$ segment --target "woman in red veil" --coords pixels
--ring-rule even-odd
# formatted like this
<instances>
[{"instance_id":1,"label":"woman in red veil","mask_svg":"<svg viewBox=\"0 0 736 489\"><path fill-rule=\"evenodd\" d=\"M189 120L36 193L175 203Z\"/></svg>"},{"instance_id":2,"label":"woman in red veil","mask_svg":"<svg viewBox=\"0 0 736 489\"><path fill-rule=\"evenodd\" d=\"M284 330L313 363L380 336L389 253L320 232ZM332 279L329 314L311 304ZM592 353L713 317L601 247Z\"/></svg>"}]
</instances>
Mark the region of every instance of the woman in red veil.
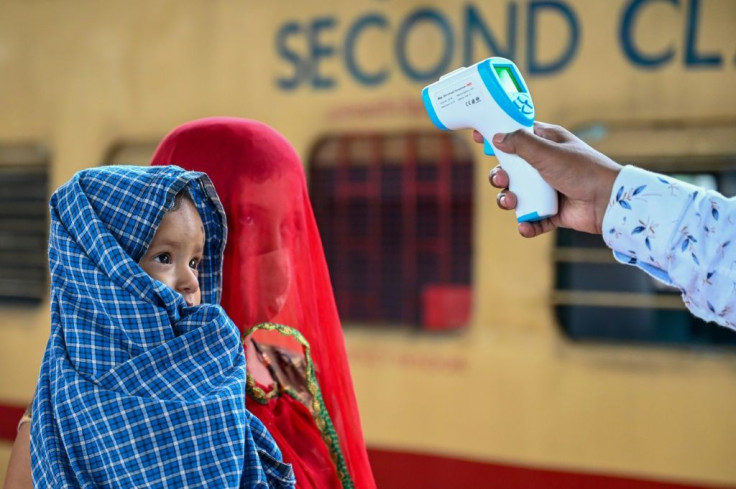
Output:
<instances>
[{"instance_id":1,"label":"woman in red veil","mask_svg":"<svg viewBox=\"0 0 736 489\"><path fill-rule=\"evenodd\" d=\"M342 332L321 242L306 188L304 173L298 154L280 133L260 122L234 118L207 118L185 124L173 130L160 144L152 160L153 165L175 165L209 174L221 199L228 218L228 237L224 260L222 306L244 334L248 369L248 409L266 425L281 449L285 461L293 464L298 488L375 488L364 442Z\"/></svg>"}]
</instances>

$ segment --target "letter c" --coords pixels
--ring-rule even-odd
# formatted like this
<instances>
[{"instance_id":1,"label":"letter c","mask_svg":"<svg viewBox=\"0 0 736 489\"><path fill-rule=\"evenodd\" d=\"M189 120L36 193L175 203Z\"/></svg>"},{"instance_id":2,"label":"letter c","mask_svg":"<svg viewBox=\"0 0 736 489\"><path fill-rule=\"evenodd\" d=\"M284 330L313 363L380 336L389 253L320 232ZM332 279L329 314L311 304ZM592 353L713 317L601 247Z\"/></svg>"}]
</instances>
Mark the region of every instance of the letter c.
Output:
<instances>
[{"instance_id":1,"label":"letter c","mask_svg":"<svg viewBox=\"0 0 736 489\"><path fill-rule=\"evenodd\" d=\"M648 55L640 51L635 45L633 38L633 30L636 18L642 8L648 3L652 3L656 1L665 1L679 8L679 0L632 0L624 12L620 26L620 41L627 57L634 63L647 68L654 68L671 60L675 53L675 49L671 46L659 54L654 54Z\"/></svg>"},{"instance_id":2,"label":"letter c","mask_svg":"<svg viewBox=\"0 0 736 489\"><path fill-rule=\"evenodd\" d=\"M378 85L385 81L388 76L388 69L384 68L375 72L369 73L359 67L355 55L355 48L359 35L367 28L371 26L384 30L388 27L388 21L382 14L369 14L358 19L351 27L346 35L345 46L345 62L348 69L351 74L356 80L365 85Z\"/></svg>"}]
</instances>

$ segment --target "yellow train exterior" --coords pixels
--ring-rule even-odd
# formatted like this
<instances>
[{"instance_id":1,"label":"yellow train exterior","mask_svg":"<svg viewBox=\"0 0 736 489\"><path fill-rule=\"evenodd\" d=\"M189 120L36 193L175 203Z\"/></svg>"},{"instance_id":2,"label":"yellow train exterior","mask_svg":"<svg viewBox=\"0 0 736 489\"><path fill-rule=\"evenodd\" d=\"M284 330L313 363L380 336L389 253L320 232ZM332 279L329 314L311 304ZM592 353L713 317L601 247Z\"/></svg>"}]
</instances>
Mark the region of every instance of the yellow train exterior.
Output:
<instances>
[{"instance_id":1,"label":"yellow train exterior","mask_svg":"<svg viewBox=\"0 0 736 489\"><path fill-rule=\"evenodd\" d=\"M210 115L230 115L264 120L285 134L309 164L320 141L339 135L429 133L435 131L421 105L420 88L443 73L494 54L515 59L535 100L537 118L575 128L608 127L607 135L592 143L618 158L673 157L688 171L712 157L727 163L736 161L736 2L729 0L618 0L368 1L256 2L244 0L8 1L0 3L0 145L37 144L48 150L52 190L82 168L102 163L116 149L151 143L182 122ZM486 175L495 162L464 132L459 139L472 153L472 309L467 326L451 334L414 329L346 324L346 339L367 442L379 465L390 459L386 454L424 457L426 470L442 463L464 487L548 487L552 477L573 474L601 475L598 487L618 487L615 481L660 481L663 487L736 487L736 354L727 348L695 348L572 340L562 330L555 312L556 248L554 234L527 241L517 235L513 215L498 210ZM23 405L31 398L48 332L48 295L40 305L0 305L0 404ZM397 487L389 474L406 468L377 466L378 487ZM504 467L529 474L526 483L503 482ZM8 439L0 445L1 476L11 448ZM463 480L476 470L488 476Z\"/></svg>"}]
</instances>

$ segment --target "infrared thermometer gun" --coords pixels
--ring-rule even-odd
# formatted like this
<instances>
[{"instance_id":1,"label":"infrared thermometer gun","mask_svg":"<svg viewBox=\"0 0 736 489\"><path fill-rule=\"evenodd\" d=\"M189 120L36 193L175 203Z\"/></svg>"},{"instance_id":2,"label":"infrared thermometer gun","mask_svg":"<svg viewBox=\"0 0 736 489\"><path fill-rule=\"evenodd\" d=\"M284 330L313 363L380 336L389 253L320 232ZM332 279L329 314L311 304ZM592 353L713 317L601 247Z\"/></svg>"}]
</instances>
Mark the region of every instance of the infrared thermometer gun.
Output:
<instances>
[{"instance_id":1,"label":"infrared thermometer gun","mask_svg":"<svg viewBox=\"0 0 736 489\"><path fill-rule=\"evenodd\" d=\"M485 139L484 150L486 155L496 155L502 168L509 174L510 189L517 197L516 213L518 222L538 221L556 214L558 210L558 199L556 191L546 183L535 169L519 156L501 152L494 147L491 141L494 134L511 132L520 129L532 132L535 112L530 93L516 66L509 60L498 57L492 57L466 68L460 68L441 77L438 81L423 88L422 96L425 107L433 123L440 129L451 130L472 128L480 132Z\"/></svg>"}]
</instances>

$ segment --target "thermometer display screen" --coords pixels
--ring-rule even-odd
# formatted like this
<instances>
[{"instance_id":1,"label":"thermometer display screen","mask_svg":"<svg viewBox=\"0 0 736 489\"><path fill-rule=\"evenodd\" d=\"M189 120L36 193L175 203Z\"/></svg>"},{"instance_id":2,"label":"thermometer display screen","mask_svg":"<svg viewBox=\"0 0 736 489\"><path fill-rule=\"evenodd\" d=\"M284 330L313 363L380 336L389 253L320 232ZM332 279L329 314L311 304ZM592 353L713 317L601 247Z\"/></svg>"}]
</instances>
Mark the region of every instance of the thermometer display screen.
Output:
<instances>
[{"instance_id":1,"label":"thermometer display screen","mask_svg":"<svg viewBox=\"0 0 736 489\"><path fill-rule=\"evenodd\" d=\"M524 91L515 77L513 72L511 68L507 66L494 66L494 69L497 75L502 86L507 93L511 93L522 92Z\"/></svg>"}]
</instances>

